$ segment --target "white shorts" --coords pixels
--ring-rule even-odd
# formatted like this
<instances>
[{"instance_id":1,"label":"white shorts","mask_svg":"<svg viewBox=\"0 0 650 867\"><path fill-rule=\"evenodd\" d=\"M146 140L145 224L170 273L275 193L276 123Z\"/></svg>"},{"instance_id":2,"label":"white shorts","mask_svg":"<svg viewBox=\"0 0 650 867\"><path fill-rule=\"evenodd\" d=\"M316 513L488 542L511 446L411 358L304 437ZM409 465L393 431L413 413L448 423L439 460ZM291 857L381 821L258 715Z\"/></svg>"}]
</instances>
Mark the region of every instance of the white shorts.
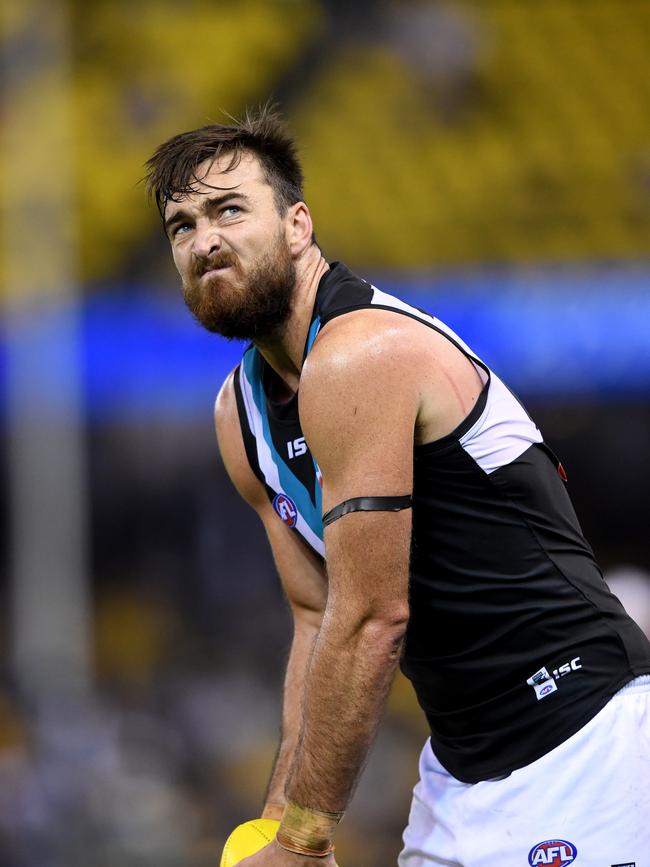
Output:
<instances>
[{"instance_id":1,"label":"white shorts","mask_svg":"<svg viewBox=\"0 0 650 867\"><path fill-rule=\"evenodd\" d=\"M632 680L582 729L543 757L503 779L469 784L460 782L440 765L427 741L420 758L420 781L416 784L408 825L403 835L405 846L398 859L398 867L537 867L541 865L560 867L575 863L577 867L650 867L650 675Z\"/></svg>"}]
</instances>

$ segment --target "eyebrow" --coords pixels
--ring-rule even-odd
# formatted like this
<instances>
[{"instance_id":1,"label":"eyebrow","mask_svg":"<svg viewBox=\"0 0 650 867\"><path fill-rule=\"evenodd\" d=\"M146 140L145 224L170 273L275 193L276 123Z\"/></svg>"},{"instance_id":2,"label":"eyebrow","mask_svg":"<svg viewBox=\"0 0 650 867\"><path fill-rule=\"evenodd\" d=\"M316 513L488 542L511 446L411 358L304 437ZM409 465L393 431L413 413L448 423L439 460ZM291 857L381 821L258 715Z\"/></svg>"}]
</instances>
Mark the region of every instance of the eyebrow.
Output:
<instances>
[{"instance_id":1,"label":"eyebrow","mask_svg":"<svg viewBox=\"0 0 650 867\"><path fill-rule=\"evenodd\" d=\"M242 193L238 192L228 192L223 195L206 198L202 201L200 211L204 214L217 209L228 202L236 199L249 202L249 197ZM178 223L190 218L190 214L186 211L180 210L165 220L163 224L165 232L168 234L171 227Z\"/></svg>"}]
</instances>

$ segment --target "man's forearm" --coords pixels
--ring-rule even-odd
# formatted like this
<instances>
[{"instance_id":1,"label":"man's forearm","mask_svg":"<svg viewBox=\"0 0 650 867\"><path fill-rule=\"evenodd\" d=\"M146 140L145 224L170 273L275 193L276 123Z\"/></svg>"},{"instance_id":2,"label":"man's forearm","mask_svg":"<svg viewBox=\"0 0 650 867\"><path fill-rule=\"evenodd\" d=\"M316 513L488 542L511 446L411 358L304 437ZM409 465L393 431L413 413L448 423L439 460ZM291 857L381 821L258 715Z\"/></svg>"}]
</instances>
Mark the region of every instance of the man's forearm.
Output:
<instances>
[{"instance_id":1,"label":"man's forearm","mask_svg":"<svg viewBox=\"0 0 650 867\"><path fill-rule=\"evenodd\" d=\"M318 630L316 624L298 622L295 626L294 635L287 665L284 684L281 739L265 797L264 816L271 818L280 818L286 800L285 793L288 776L298 744L302 721L302 709L306 675Z\"/></svg>"},{"instance_id":2,"label":"man's forearm","mask_svg":"<svg viewBox=\"0 0 650 867\"><path fill-rule=\"evenodd\" d=\"M305 689L300 740L286 788L286 799L315 809L334 812L345 810L378 726L398 663L405 626L404 622L385 620L368 620L362 624L344 620L340 612L332 611L326 613L312 656Z\"/></svg>"}]
</instances>

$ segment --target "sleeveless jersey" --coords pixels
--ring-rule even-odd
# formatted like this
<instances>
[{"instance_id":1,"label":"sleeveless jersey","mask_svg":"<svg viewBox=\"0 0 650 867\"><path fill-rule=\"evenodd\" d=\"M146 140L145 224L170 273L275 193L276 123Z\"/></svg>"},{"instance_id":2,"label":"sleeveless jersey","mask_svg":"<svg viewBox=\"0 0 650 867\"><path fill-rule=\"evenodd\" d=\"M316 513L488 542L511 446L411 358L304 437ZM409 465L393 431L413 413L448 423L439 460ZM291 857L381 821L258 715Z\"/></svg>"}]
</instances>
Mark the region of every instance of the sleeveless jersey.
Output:
<instances>
[{"instance_id":1,"label":"sleeveless jersey","mask_svg":"<svg viewBox=\"0 0 650 867\"><path fill-rule=\"evenodd\" d=\"M458 428L440 440L414 447L413 527L410 572L410 616L400 667L413 684L431 730L431 745L441 763L462 782L473 782L500 777L541 757L587 723L617 690L636 675L650 672L650 644L609 590L583 536L566 489L564 470L525 410L499 378L443 322L370 285L336 262L320 281L305 349L306 358L321 327L333 318L358 309L383 309L406 315L443 335L473 362L485 383L478 402ZM268 367L255 347L247 348L234 379L239 418L248 461L267 492L277 514L317 554L324 557L320 473L301 431L297 394L286 404L277 404L267 397Z\"/></svg>"}]
</instances>

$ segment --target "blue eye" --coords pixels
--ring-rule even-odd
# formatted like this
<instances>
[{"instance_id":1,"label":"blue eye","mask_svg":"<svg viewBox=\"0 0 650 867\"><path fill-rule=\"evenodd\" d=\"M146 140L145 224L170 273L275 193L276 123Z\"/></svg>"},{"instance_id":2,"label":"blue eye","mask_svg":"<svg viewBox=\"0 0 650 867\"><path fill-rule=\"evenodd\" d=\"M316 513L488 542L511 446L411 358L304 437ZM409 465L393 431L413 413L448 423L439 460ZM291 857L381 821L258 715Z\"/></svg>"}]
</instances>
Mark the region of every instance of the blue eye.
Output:
<instances>
[{"instance_id":1,"label":"blue eye","mask_svg":"<svg viewBox=\"0 0 650 867\"><path fill-rule=\"evenodd\" d=\"M234 205L230 205L223 209L223 213L227 215L238 215L241 211L240 207Z\"/></svg>"},{"instance_id":2,"label":"blue eye","mask_svg":"<svg viewBox=\"0 0 650 867\"><path fill-rule=\"evenodd\" d=\"M192 224L188 223L187 221L176 226L173 231L174 236L184 233L192 229Z\"/></svg>"}]
</instances>

